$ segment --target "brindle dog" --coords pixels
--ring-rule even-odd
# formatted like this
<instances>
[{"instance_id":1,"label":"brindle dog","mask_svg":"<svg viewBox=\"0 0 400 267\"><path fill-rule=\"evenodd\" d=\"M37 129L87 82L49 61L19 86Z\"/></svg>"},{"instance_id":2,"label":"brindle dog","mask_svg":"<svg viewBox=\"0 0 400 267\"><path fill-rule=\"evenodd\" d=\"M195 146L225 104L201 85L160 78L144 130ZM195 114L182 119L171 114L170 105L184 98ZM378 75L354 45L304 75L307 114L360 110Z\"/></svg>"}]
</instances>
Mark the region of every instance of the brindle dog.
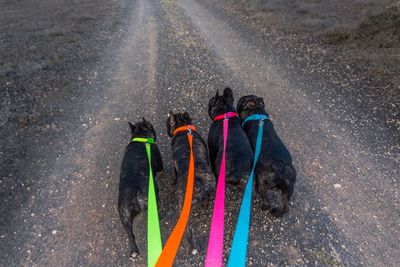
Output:
<instances>
[{"instance_id":1,"label":"brindle dog","mask_svg":"<svg viewBox=\"0 0 400 267\"><path fill-rule=\"evenodd\" d=\"M226 182L237 185L241 188L244 189L252 168L253 152L249 141L241 126L239 117L229 118L229 126L226 153ZM223 120L218 120L213 122L209 131L208 141L211 164L216 175L218 176L222 159L223 147ZM214 97L210 99L208 110L209 115L212 120L217 116L229 112L237 112L233 104L234 101L232 89L226 87L222 96L219 95L218 90Z\"/></svg>"},{"instance_id":2,"label":"brindle dog","mask_svg":"<svg viewBox=\"0 0 400 267\"><path fill-rule=\"evenodd\" d=\"M262 145L258 161L255 172L256 178L256 187L258 192L261 196L263 202L262 207L263 210L270 210L271 214L276 217L282 216L289 211L289 207L288 203L293 193L296 179L296 171L292 163L292 158L290 153L275 131L273 124L269 119L264 120ZM240 98L237 105L237 109L242 123L249 115L257 114L263 114L268 116L263 99L253 95L248 95ZM259 121L247 121L243 127L251 143L254 150L255 148L259 125ZM271 190L280 192L279 203L279 207L272 208L267 194L267 190Z\"/></svg>"},{"instance_id":3,"label":"brindle dog","mask_svg":"<svg viewBox=\"0 0 400 267\"><path fill-rule=\"evenodd\" d=\"M175 180L174 183L178 185L178 194L180 211L182 209L186 188L186 184L188 177L188 173L190 153L190 149L187 135L187 131L178 132L174 137L174 131L178 128L182 126L192 125L192 120L190 116L187 112L183 113L175 113L170 112L166 123L168 135L173 138L171 142L175 176ZM198 132L192 130L193 142L193 150L195 166L195 178L191 213L199 206L207 206L208 202L211 198L215 190L215 177L212 171L208 154L207 145ZM193 229L190 225L190 219L186 231L186 240L192 248L202 252L206 249L206 243L204 239L197 238L193 233Z\"/></svg>"},{"instance_id":4,"label":"brindle dog","mask_svg":"<svg viewBox=\"0 0 400 267\"><path fill-rule=\"evenodd\" d=\"M144 143L136 142L130 142L126 147L121 167L119 190L118 208L121 221L124 228L128 236L129 241L130 259L136 258L139 254L139 250L136 244L135 237L132 227L133 219L141 212L147 209L148 196L149 168L148 157ZM136 137L147 138L154 138L156 141L156 133L151 123L142 118L144 120L133 125L129 122L131 130L131 139ZM159 204L158 193L158 187L156 181L156 174L164 170L160 153L157 144L151 144L151 163L158 202Z\"/></svg>"}]
</instances>

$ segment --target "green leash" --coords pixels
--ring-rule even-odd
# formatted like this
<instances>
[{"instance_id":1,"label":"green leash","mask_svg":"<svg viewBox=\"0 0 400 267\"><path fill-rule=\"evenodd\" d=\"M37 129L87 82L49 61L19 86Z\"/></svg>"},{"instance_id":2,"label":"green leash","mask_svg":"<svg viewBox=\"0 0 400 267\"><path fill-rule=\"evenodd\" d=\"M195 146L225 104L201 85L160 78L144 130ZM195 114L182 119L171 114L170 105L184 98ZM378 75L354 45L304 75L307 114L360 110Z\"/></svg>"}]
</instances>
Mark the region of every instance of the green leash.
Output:
<instances>
[{"instance_id":1,"label":"green leash","mask_svg":"<svg viewBox=\"0 0 400 267\"><path fill-rule=\"evenodd\" d=\"M158 258L162 251L162 245L160 229L158 213L157 204L154 181L151 163L151 144L155 143L153 138L133 138L131 142L138 142L145 143L146 149L149 165L149 182L148 195L147 230L148 262L148 266L151 267L155 266Z\"/></svg>"}]
</instances>

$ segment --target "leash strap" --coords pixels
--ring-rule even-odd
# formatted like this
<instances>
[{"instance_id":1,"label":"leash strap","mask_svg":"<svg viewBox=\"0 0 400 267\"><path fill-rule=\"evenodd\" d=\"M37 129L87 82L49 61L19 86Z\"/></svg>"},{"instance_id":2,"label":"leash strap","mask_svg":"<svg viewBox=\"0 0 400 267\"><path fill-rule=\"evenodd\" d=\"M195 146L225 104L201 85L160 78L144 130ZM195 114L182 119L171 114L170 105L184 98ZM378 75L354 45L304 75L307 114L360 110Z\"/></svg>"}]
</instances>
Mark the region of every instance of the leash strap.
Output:
<instances>
[{"instance_id":1,"label":"leash strap","mask_svg":"<svg viewBox=\"0 0 400 267\"><path fill-rule=\"evenodd\" d=\"M132 141L145 143L146 149L149 165L149 177L148 200L147 223L148 261L148 266L153 267L162 251L162 246L160 229L158 213L156 197L155 189L154 180L151 163L151 144L155 143L153 138L133 138Z\"/></svg>"},{"instance_id":2,"label":"leash strap","mask_svg":"<svg viewBox=\"0 0 400 267\"><path fill-rule=\"evenodd\" d=\"M188 131L187 134L190 150L190 155L188 175L185 197L182 210L180 216L176 225L166 243L157 262L156 267L166 267L172 266L187 224L190 215L192 199L193 195L194 179L194 159L193 150L192 146L193 140L192 130L195 130L195 126L189 125L183 127ZM183 130L181 126L173 132L175 134Z\"/></svg>"},{"instance_id":3,"label":"leash strap","mask_svg":"<svg viewBox=\"0 0 400 267\"><path fill-rule=\"evenodd\" d=\"M249 179L246 186L242 201L234 236L231 250L228 262L228 267L245 266L246 264L246 257L248 240L248 236L250 224L251 210L252 197L252 193L254 178L255 168L260 154L262 141L264 120L269 118L268 116L261 114L256 114L248 117L243 123L243 125L247 122L251 120L258 120L259 124L254 158L253 163L253 167L251 171Z\"/></svg>"},{"instance_id":4,"label":"leash strap","mask_svg":"<svg viewBox=\"0 0 400 267\"><path fill-rule=\"evenodd\" d=\"M224 210L225 188L226 162L226 146L228 134L228 126L229 118L238 116L233 112L228 112L228 113L215 117L214 121L218 120L223 119L223 152L220 169L214 206L208 244L206 259L205 263L205 267L218 267L222 266L223 260L223 249L224 227Z\"/></svg>"}]
</instances>

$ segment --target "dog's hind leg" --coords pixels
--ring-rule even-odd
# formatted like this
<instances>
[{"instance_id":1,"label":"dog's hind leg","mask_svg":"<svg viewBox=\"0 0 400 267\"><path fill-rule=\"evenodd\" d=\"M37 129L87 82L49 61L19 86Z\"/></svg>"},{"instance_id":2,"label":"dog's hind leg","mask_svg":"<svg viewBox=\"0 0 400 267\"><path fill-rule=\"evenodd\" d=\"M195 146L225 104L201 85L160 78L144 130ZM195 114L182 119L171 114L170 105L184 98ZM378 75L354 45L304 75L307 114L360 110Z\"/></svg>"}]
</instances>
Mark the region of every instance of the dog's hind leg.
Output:
<instances>
[{"instance_id":1,"label":"dog's hind leg","mask_svg":"<svg viewBox=\"0 0 400 267\"><path fill-rule=\"evenodd\" d=\"M191 226L193 210L196 208L201 206L200 203L196 203L198 204L194 206L192 206L188 221L186 227L183 239L182 240L182 245L185 249L187 253L194 252L192 251L196 250L201 253L205 251L205 245L202 239L198 239L196 235L194 234ZM182 210L184 198L184 193L183 195L182 191L178 193L178 203L179 210ZM193 201L192 204L193 205Z\"/></svg>"},{"instance_id":2,"label":"dog's hind leg","mask_svg":"<svg viewBox=\"0 0 400 267\"><path fill-rule=\"evenodd\" d=\"M139 254L139 249L138 249L132 227L133 223L133 219L140 213L139 207L134 207L137 205L135 205L131 202L129 203L122 203L119 207L119 211L120 219L125 230L128 236L130 253L130 258L132 259L136 258Z\"/></svg>"},{"instance_id":3,"label":"dog's hind leg","mask_svg":"<svg viewBox=\"0 0 400 267\"><path fill-rule=\"evenodd\" d=\"M205 252L207 244L207 240L203 237L195 234L191 225L191 219L189 219L185 232L186 245L187 244L193 250L198 250L196 251L203 254ZM196 206L199 207L201 207L201 205Z\"/></svg>"}]
</instances>

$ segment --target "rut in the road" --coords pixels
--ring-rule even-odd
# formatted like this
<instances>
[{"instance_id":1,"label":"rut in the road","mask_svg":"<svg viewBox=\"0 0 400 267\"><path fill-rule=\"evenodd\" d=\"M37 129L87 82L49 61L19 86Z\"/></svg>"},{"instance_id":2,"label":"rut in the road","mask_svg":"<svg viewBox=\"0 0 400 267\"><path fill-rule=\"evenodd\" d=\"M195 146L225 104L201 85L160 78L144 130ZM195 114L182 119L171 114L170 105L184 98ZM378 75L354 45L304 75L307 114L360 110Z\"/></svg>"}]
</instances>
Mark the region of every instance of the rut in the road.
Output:
<instances>
[{"instance_id":1,"label":"rut in the road","mask_svg":"<svg viewBox=\"0 0 400 267\"><path fill-rule=\"evenodd\" d=\"M358 146L352 146L356 141L348 135L339 127L330 121L330 117L325 115L323 110L296 85L289 82L284 78L285 72L284 66L273 66L271 62L275 62L278 55L277 49L270 46L266 49L256 45L250 40L244 40L240 32L235 30L231 24L220 19L195 1L179 1L180 4L197 29L198 29L226 66L242 80L247 92L251 94L257 94L264 97L268 108L276 119L276 123L289 145L294 151L300 166L300 173L305 183L309 184L308 190L313 190L321 204L325 206L330 218L352 244L371 263L379 264L383 262L390 264L399 252L391 245L395 242L392 232L394 229L387 225L385 218L392 216L396 201L389 192L395 193L395 188L381 182L377 177L383 177L384 174L377 172L372 159L360 153ZM333 191L334 180L345 189ZM371 200L371 192L382 197ZM372 228L376 228L375 232L368 231ZM391 208L381 209L382 205Z\"/></svg>"},{"instance_id":2,"label":"rut in the road","mask_svg":"<svg viewBox=\"0 0 400 267\"><path fill-rule=\"evenodd\" d=\"M118 64L109 68L107 79L113 79L112 85L105 94L106 104L92 120L97 124L88 130L84 137L82 146L78 148L74 147L72 153L67 153L73 156L71 169L75 170L72 174L74 182L72 182L63 205L64 212L54 219L58 229L62 229L59 233L59 237L54 244L48 247L41 258L36 263L40 265L61 266L69 266L81 263L100 266L122 265L115 260L121 260L125 263L125 259L116 259L116 254L128 258L126 238L120 230L120 224L116 208L116 189L118 184L119 166L124 147L128 141L129 131L126 120L136 120L142 116L154 118L156 111L156 99L155 94L156 86L157 38L157 31L154 17L147 1L138 1L131 15L131 22L125 44L120 52ZM70 170L55 169L54 173L59 176ZM145 252L144 246L141 252Z\"/></svg>"}]
</instances>

